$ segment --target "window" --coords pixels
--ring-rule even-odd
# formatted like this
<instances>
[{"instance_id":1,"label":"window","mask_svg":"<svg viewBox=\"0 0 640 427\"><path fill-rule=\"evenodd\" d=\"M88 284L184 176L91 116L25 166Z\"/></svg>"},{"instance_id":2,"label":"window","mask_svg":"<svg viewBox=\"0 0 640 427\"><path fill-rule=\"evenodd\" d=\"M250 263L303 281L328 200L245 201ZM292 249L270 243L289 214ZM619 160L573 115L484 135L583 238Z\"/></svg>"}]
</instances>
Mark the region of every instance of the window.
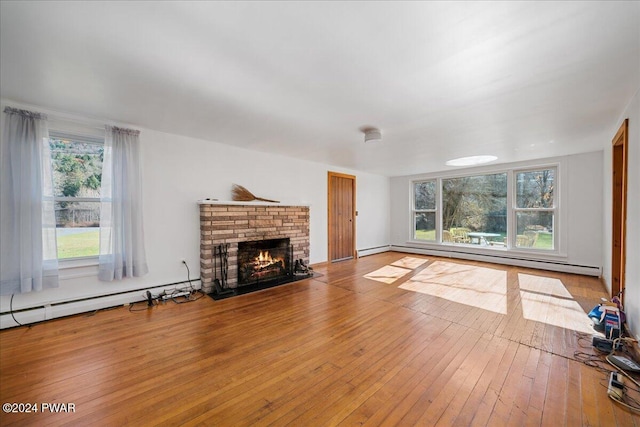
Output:
<instances>
[{"instance_id":1,"label":"window","mask_svg":"<svg viewBox=\"0 0 640 427\"><path fill-rule=\"evenodd\" d=\"M506 250L557 251L557 237L555 227L558 211L556 193L558 166L513 170L447 178L435 178L412 182L412 220L413 240L471 247L482 246L488 248Z\"/></svg>"},{"instance_id":2,"label":"window","mask_svg":"<svg viewBox=\"0 0 640 427\"><path fill-rule=\"evenodd\" d=\"M554 222L556 215L555 188L556 184L556 168L551 168L523 171L515 171L515 209L516 234L515 248L529 248L547 250L555 249L554 238Z\"/></svg>"},{"instance_id":3,"label":"window","mask_svg":"<svg viewBox=\"0 0 640 427\"><path fill-rule=\"evenodd\" d=\"M504 246L507 233L507 173L499 173L446 179L442 179L442 214L443 242L458 244L477 244L485 246Z\"/></svg>"},{"instance_id":4,"label":"window","mask_svg":"<svg viewBox=\"0 0 640 427\"><path fill-rule=\"evenodd\" d=\"M54 201L56 221L57 249L58 259L66 259L86 257L97 257L99 253L100 194L104 145L104 140L99 138L72 135L51 131L49 140L53 169Z\"/></svg>"},{"instance_id":5,"label":"window","mask_svg":"<svg viewBox=\"0 0 640 427\"><path fill-rule=\"evenodd\" d=\"M436 229L436 180L430 180L432 181L415 182L413 186L414 188L414 212L413 216L414 220L414 239L418 240L435 241L436 237L435 233Z\"/></svg>"}]
</instances>

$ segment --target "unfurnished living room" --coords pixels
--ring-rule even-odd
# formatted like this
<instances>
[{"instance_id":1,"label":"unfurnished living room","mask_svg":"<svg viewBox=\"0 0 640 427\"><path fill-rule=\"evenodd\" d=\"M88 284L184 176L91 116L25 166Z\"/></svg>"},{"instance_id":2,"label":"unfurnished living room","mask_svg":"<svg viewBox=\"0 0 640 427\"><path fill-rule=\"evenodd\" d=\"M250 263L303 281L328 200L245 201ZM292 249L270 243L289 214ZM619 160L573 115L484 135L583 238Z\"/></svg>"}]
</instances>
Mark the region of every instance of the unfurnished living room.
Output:
<instances>
[{"instance_id":1,"label":"unfurnished living room","mask_svg":"<svg viewBox=\"0 0 640 427\"><path fill-rule=\"evenodd\" d=\"M640 33L640 1L423 1L267 1L0 1L0 401L0 425L423 426L640 426Z\"/></svg>"}]
</instances>

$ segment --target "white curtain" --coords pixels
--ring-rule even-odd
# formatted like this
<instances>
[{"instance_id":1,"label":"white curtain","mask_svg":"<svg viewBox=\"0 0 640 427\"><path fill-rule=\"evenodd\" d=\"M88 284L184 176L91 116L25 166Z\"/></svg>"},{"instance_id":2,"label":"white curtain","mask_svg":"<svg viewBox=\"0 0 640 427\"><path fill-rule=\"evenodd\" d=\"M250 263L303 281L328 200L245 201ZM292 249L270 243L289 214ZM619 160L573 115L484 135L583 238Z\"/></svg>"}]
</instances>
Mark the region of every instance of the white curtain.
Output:
<instances>
[{"instance_id":1,"label":"white curtain","mask_svg":"<svg viewBox=\"0 0 640 427\"><path fill-rule=\"evenodd\" d=\"M56 242L56 229L53 194L52 168L48 137L47 118L44 114L6 107L3 137L0 146L0 294L4 295L37 291L58 286L58 266Z\"/></svg>"},{"instance_id":2,"label":"white curtain","mask_svg":"<svg viewBox=\"0 0 640 427\"><path fill-rule=\"evenodd\" d=\"M106 126L101 193L100 247L99 266L99 279L105 281L120 280L124 277L142 276L148 272L144 244L144 237L142 215L142 203L141 176L139 166L139 131L110 126Z\"/></svg>"}]
</instances>

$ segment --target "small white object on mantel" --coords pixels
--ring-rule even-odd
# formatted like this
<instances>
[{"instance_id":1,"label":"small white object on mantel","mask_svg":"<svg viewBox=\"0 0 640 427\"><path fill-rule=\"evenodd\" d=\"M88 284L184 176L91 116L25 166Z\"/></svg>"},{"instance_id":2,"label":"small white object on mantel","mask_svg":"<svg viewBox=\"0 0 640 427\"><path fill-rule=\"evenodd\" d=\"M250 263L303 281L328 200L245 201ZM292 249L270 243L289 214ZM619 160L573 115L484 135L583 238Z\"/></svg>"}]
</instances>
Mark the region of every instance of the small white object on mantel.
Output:
<instances>
[{"instance_id":1,"label":"small white object on mantel","mask_svg":"<svg viewBox=\"0 0 640 427\"><path fill-rule=\"evenodd\" d=\"M267 206L304 206L309 207L312 205L309 203L287 203L283 202L277 203L273 202L253 201L222 201L215 199L203 199L197 201L198 205L210 204L211 205L234 205L239 206L244 205Z\"/></svg>"}]
</instances>

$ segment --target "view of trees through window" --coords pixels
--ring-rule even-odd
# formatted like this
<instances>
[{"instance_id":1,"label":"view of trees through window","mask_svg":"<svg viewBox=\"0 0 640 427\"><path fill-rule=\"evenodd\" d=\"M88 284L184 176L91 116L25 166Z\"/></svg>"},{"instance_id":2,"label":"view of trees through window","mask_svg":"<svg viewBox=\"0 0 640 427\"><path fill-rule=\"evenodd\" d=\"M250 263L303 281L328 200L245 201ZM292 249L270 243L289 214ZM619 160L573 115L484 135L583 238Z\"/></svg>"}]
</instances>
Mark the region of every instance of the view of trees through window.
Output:
<instances>
[{"instance_id":1,"label":"view of trees through window","mask_svg":"<svg viewBox=\"0 0 640 427\"><path fill-rule=\"evenodd\" d=\"M462 243L495 244L504 245L507 232L507 173L481 175L447 179L442 179L442 213L443 229L450 233L451 243Z\"/></svg>"},{"instance_id":2,"label":"view of trees through window","mask_svg":"<svg viewBox=\"0 0 640 427\"><path fill-rule=\"evenodd\" d=\"M553 232L554 232L555 202L554 194L556 169L544 169L540 170L519 172L516 175L516 247L530 247L546 249L553 249L554 245Z\"/></svg>"},{"instance_id":3,"label":"view of trees through window","mask_svg":"<svg viewBox=\"0 0 640 427\"><path fill-rule=\"evenodd\" d=\"M435 241L436 219L436 181L419 182L414 184L414 210L415 238L421 240Z\"/></svg>"},{"instance_id":4,"label":"view of trees through window","mask_svg":"<svg viewBox=\"0 0 640 427\"><path fill-rule=\"evenodd\" d=\"M64 137L52 136L49 140L53 169L54 194L58 251L58 259L93 256L97 256L99 252L100 192L102 171L103 147L101 143L83 141Z\"/></svg>"},{"instance_id":5,"label":"view of trees through window","mask_svg":"<svg viewBox=\"0 0 640 427\"><path fill-rule=\"evenodd\" d=\"M426 241L436 241L437 220L441 219L441 242L448 244L464 244L503 248L508 247L550 250L554 249L554 224L556 205L554 193L555 189L556 168L545 168L539 170L515 171L513 175L515 192L514 206L509 208L507 204L508 196L508 180L510 175L506 172L422 181L413 183L414 197L413 203L414 239ZM509 221L515 221L516 235L510 240L508 234ZM437 203L439 191L441 191L441 207Z\"/></svg>"}]
</instances>

